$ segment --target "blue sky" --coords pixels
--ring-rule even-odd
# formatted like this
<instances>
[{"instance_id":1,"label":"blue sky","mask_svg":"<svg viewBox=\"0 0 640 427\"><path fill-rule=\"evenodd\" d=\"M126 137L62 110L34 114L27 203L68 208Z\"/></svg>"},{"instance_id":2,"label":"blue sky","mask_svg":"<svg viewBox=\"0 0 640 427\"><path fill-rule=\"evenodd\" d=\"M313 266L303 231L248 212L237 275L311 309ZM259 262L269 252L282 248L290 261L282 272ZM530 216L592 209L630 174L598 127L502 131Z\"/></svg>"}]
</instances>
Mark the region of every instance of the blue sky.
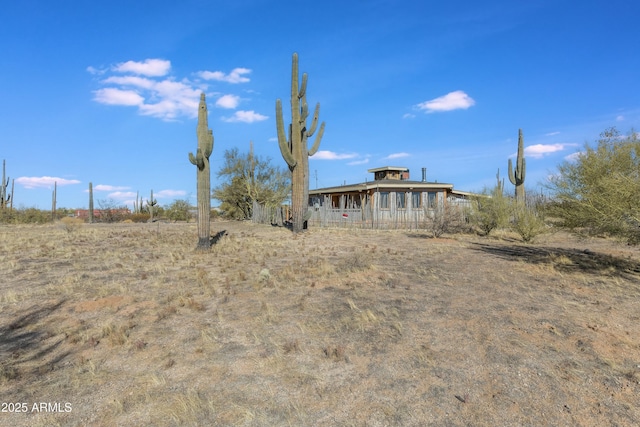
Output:
<instances>
[{"instance_id":1,"label":"blue sky","mask_svg":"<svg viewBox=\"0 0 640 427\"><path fill-rule=\"evenodd\" d=\"M327 123L319 153L310 159L311 189L373 179L366 169L389 165L410 167L412 178L419 179L424 166L430 181L453 183L457 190L476 191L494 184L497 170L506 177L508 158L516 153L518 129L523 128L527 162L526 187L535 188L564 160L611 125L624 132L640 128L640 34L637 30L640 3L626 0L594 1L414 1L370 0L307 2L255 0L112 1L106 2L26 0L6 4L0 11L0 49L3 59L0 69L0 157L7 160L7 174L15 180L15 206L50 208L53 181L58 181L58 207L87 207L87 183L93 182L95 199L131 205L137 191L147 199L151 188L162 206L188 196L195 204L196 172L187 155L196 149L196 118L199 93L206 92L215 145L211 160L213 186L226 148L247 151L252 140L257 153L285 167L276 142L275 100L281 97L288 123L292 52L299 52L301 72L309 73L308 104L321 103L320 120Z\"/></svg>"}]
</instances>

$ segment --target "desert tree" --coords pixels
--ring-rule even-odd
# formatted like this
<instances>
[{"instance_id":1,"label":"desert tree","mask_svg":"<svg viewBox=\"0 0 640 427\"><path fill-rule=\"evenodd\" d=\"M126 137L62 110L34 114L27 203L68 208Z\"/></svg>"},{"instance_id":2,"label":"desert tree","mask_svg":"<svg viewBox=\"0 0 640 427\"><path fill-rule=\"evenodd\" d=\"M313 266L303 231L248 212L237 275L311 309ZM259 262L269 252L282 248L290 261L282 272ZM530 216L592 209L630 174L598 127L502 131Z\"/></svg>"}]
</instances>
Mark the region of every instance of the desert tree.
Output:
<instances>
[{"instance_id":1,"label":"desert tree","mask_svg":"<svg viewBox=\"0 0 640 427\"><path fill-rule=\"evenodd\" d=\"M109 223L118 222L123 220L128 210L125 206L118 204L118 202L111 198L109 199L102 199L97 201L99 207L100 221L101 222Z\"/></svg>"},{"instance_id":2,"label":"desert tree","mask_svg":"<svg viewBox=\"0 0 640 427\"><path fill-rule=\"evenodd\" d=\"M471 206L468 215L469 220L472 225L476 227L485 235L487 235L496 229L504 228L508 225L512 207L511 199L504 195L504 184L500 181L498 172L496 186L491 189L485 188L482 192L471 197Z\"/></svg>"},{"instance_id":3,"label":"desert tree","mask_svg":"<svg viewBox=\"0 0 640 427\"><path fill-rule=\"evenodd\" d=\"M170 220L175 221L189 221L190 215L191 205L187 199L176 199L167 207L166 211L166 215Z\"/></svg>"},{"instance_id":4,"label":"desert tree","mask_svg":"<svg viewBox=\"0 0 640 427\"><path fill-rule=\"evenodd\" d=\"M287 197L290 187L289 173L283 168L273 165L270 158L264 158L254 155L252 144L249 153L241 153L235 148L225 151L223 164L217 174L222 183L214 188L212 197L221 201L221 210L229 217L236 219L251 219L254 201L269 207L279 207Z\"/></svg>"},{"instance_id":5,"label":"desert tree","mask_svg":"<svg viewBox=\"0 0 640 427\"><path fill-rule=\"evenodd\" d=\"M587 143L582 151L559 165L556 173L549 177L546 186L551 191L551 201L548 205L548 215L558 220L558 226L577 231L582 231L592 234L603 234L624 238L631 243L640 243L640 140L637 133L633 130L627 135L622 135L614 126L605 130L594 145Z\"/></svg>"}]
</instances>

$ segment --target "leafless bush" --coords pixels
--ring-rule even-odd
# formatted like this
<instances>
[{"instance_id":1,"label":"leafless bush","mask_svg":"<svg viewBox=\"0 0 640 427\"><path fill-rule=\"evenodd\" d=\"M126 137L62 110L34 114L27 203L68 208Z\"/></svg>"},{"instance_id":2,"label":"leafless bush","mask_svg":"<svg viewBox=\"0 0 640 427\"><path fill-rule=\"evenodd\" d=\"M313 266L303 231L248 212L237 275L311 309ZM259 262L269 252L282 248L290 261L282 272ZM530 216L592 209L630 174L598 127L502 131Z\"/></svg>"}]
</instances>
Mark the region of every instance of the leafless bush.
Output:
<instances>
[{"instance_id":1,"label":"leafless bush","mask_svg":"<svg viewBox=\"0 0 640 427\"><path fill-rule=\"evenodd\" d=\"M60 220L60 223L63 229L69 233L71 233L75 231L81 227L83 223L82 219L77 218L65 217Z\"/></svg>"},{"instance_id":2,"label":"leafless bush","mask_svg":"<svg viewBox=\"0 0 640 427\"><path fill-rule=\"evenodd\" d=\"M462 212L459 208L454 206L454 207L445 208L441 207L435 209L429 212L425 212L425 228L431 232L434 238L439 238L444 234L461 230L464 223L464 220Z\"/></svg>"}]
</instances>

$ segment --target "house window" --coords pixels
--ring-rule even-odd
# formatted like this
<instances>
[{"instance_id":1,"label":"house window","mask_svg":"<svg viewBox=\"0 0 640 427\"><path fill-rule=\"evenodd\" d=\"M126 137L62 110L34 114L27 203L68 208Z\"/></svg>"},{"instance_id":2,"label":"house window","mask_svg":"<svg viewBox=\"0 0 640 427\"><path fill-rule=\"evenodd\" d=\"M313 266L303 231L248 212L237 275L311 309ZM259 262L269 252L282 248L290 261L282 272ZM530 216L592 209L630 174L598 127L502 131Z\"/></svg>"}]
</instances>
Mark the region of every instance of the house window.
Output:
<instances>
[{"instance_id":1,"label":"house window","mask_svg":"<svg viewBox=\"0 0 640 427\"><path fill-rule=\"evenodd\" d=\"M411 195L411 204L412 208L416 209L421 207L421 193L419 192L412 192Z\"/></svg>"},{"instance_id":2,"label":"house window","mask_svg":"<svg viewBox=\"0 0 640 427\"><path fill-rule=\"evenodd\" d=\"M406 193L402 192L397 192L396 195L396 204L398 209L405 209L406 207Z\"/></svg>"},{"instance_id":3,"label":"house window","mask_svg":"<svg viewBox=\"0 0 640 427\"><path fill-rule=\"evenodd\" d=\"M389 209L389 192L380 192L379 194L380 198L379 207L382 209Z\"/></svg>"},{"instance_id":4,"label":"house window","mask_svg":"<svg viewBox=\"0 0 640 427\"><path fill-rule=\"evenodd\" d=\"M430 209L435 209L437 206L437 193L435 192L428 192L427 195L427 208Z\"/></svg>"}]
</instances>

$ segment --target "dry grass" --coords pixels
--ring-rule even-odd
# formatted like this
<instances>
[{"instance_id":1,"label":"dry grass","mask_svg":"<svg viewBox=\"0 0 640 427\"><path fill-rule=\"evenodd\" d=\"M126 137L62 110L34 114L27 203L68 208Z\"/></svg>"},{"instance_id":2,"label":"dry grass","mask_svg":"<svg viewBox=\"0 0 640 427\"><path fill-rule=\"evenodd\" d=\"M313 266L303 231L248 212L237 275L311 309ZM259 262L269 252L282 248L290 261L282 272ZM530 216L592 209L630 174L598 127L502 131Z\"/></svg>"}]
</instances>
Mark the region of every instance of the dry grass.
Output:
<instances>
[{"instance_id":1,"label":"dry grass","mask_svg":"<svg viewBox=\"0 0 640 427\"><path fill-rule=\"evenodd\" d=\"M193 224L136 224L64 226L1 226L0 239L0 402L27 402L28 414L0 413L0 425L25 426L199 425L242 426L383 426L631 426L640 425L640 251L605 240L577 240L565 235L546 236L534 245L522 245L509 239L482 239L466 236L433 239L416 233L314 229L294 238L287 230L241 223L214 223L219 234L210 254L195 253L196 231ZM71 412L31 412L33 403L71 403Z\"/></svg>"}]
</instances>

